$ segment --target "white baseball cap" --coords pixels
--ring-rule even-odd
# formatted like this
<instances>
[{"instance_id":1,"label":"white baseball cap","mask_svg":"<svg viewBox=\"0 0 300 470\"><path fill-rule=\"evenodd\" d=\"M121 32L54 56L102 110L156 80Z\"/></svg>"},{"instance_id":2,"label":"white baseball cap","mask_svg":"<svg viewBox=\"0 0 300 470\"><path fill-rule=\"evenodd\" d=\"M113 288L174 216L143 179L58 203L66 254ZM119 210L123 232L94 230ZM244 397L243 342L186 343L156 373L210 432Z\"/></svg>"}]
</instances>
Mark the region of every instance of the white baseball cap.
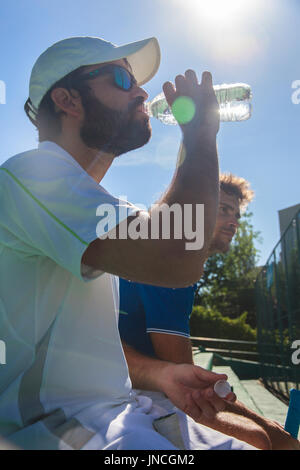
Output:
<instances>
[{"instance_id":1,"label":"white baseball cap","mask_svg":"<svg viewBox=\"0 0 300 470\"><path fill-rule=\"evenodd\" d=\"M58 81L73 71L82 66L86 66L114 61L124 58L127 58L138 85L141 86L152 78L157 71L160 63L160 50L158 42L154 37L120 46L115 45L98 37L72 37L57 42L40 55L34 65L31 73L29 89L29 98L33 107L37 110L42 99L49 89Z\"/></svg>"}]
</instances>

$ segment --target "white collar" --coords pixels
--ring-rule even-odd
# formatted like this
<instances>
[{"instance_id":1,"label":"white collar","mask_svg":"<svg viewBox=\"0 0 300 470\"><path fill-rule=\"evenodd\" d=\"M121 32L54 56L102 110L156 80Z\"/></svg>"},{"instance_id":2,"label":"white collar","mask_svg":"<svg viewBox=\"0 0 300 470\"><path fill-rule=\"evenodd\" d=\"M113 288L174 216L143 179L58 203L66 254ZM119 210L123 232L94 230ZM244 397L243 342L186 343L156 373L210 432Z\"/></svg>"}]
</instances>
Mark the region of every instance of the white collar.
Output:
<instances>
[{"instance_id":1,"label":"white collar","mask_svg":"<svg viewBox=\"0 0 300 470\"><path fill-rule=\"evenodd\" d=\"M70 154L64 149L53 141L42 141L44 142L39 142L38 147L39 150L44 150L48 151L53 152L66 159L81 170L81 171L85 173L89 176L87 173L71 154Z\"/></svg>"},{"instance_id":2,"label":"white collar","mask_svg":"<svg viewBox=\"0 0 300 470\"><path fill-rule=\"evenodd\" d=\"M53 152L66 159L70 162L75 166L81 170L81 172L95 184L100 187L106 192L107 192L104 188L91 177L77 161L73 158L71 154L70 154L60 146L54 142L52 141L42 141L44 142L39 142L38 147L39 150L44 150L48 151Z\"/></svg>"},{"instance_id":3,"label":"white collar","mask_svg":"<svg viewBox=\"0 0 300 470\"><path fill-rule=\"evenodd\" d=\"M65 156L69 159L71 158L72 160L76 161L69 153L60 146L54 142L50 141L42 141L44 142L39 142L38 147L38 149L43 150L51 151Z\"/></svg>"}]
</instances>

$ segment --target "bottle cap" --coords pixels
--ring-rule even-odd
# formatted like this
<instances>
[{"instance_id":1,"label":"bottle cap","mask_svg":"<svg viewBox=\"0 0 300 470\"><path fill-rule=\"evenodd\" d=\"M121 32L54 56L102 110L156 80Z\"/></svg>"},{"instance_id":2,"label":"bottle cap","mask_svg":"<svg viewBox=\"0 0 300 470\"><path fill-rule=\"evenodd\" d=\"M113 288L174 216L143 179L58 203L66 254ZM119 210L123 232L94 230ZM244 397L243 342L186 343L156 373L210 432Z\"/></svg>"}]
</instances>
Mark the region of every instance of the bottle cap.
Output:
<instances>
[{"instance_id":1,"label":"bottle cap","mask_svg":"<svg viewBox=\"0 0 300 470\"><path fill-rule=\"evenodd\" d=\"M231 387L229 383L227 381L223 380L220 380L216 382L214 386L214 390L217 395L222 398L226 397L231 391Z\"/></svg>"}]
</instances>

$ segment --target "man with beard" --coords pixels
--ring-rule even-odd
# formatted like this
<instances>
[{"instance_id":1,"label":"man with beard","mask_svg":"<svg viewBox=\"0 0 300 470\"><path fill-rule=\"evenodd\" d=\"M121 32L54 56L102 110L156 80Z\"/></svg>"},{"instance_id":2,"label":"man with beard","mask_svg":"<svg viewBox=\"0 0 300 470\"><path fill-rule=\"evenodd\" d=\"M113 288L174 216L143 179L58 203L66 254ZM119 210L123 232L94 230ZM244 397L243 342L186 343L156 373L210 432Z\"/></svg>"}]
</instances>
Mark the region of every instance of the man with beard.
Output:
<instances>
[{"instance_id":1,"label":"man with beard","mask_svg":"<svg viewBox=\"0 0 300 470\"><path fill-rule=\"evenodd\" d=\"M153 77L159 67L160 55L157 39L152 38L118 47L102 39L93 37L76 37L60 41L50 47L37 59L30 77L29 96L24 109L39 132L39 148L10 157L0 168L0 258L0 323L1 339L7 346L7 364L0 367L0 433L16 445L26 449L105 449L114 450L145 449L176 450L176 446L153 429L152 422L163 413L147 398L133 393L119 336L117 320L118 300L117 275L140 282L170 287L183 287L194 283L201 276L216 218L219 188L216 137L219 126L218 108L210 73L204 71L200 85L195 72L189 70L175 78L175 85L166 82L163 87L169 105L182 96L188 96L195 103L195 115L190 122L182 125L184 158L166 192L153 210L144 212L111 195L99 184L115 157L146 144L152 133L144 103L148 96L141 86ZM192 417L213 416L225 407L225 401L212 392L214 383L227 375L213 373L196 366L164 363L159 370L148 368L147 377ZM193 251L186 250L187 237L176 239L174 221L170 222L170 238L130 239L128 224L137 220L149 228L160 206L176 204L183 208L188 203L194 211L198 204L204 204L204 244ZM244 449L243 443L219 435L220 447ZM216 441L216 434L200 439L200 448L211 449ZM99 217L108 217L107 223L99 226Z\"/></svg>"}]
</instances>

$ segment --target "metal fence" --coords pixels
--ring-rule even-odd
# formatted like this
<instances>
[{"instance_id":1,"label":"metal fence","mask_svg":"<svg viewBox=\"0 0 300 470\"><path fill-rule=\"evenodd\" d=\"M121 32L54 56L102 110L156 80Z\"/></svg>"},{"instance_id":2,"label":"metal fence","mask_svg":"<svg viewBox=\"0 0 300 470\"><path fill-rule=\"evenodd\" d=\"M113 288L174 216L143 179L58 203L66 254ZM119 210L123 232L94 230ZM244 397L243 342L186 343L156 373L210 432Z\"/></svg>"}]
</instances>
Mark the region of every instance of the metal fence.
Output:
<instances>
[{"instance_id":1,"label":"metal fence","mask_svg":"<svg viewBox=\"0 0 300 470\"><path fill-rule=\"evenodd\" d=\"M260 272L256 280L257 335L259 359L261 365L262 377L266 385L276 391L285 398L289 398L289 389L294 388L300 389L300 210L295 215L282 237L272 252L266 264Z\"/></svg>"}]
</instances>

